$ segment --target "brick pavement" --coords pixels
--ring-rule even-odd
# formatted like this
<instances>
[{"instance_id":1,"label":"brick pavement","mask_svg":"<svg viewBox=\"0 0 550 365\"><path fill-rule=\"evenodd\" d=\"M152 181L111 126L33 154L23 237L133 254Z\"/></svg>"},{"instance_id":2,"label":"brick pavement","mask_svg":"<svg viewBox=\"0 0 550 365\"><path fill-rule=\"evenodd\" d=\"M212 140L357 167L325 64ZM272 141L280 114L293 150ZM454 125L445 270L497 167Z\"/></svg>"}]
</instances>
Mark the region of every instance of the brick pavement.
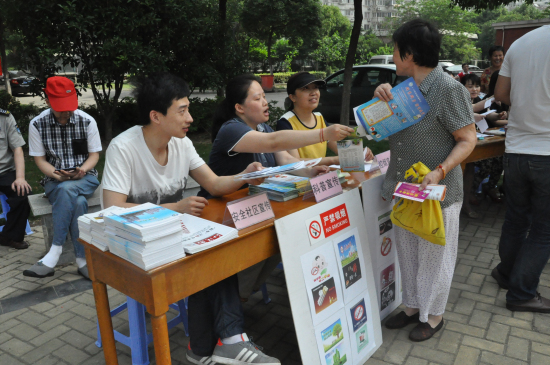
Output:
<instances>
[{"instance_id":1,"label":"brick pavement","mask_svg":"<svg viewBox=\"0 0 550 365\"><path fill-rule=\"evenodd\" d=\"M505 308L505 291L501 290L490 276L490 271L498 262L497 247L504 215L502 206L484 202L480 209L483 216L481 220L461 219L461 228L458 259L445 318L446 324L432 339L421 343L414 343L408 340L408 333L413 325L401 330L383 330L383 345L366 364L370 365L389 364L423 365L446 364L452 365L487 364L550 364L550 315L526 313L512 313ZM70 265L57 271L55 276L46 280L25 278L20 274L26 266L35 262L44 251L40 230L29 240L32 245L29 250L19 251L0 248L0 305L6 301L29 296L46 287L52 287L58 297L16 310L3 310L0 315L0 365L25 364L104 364L103 352L94 345L96 334L96 317L92 291L79 283L75 266ZM283 272L277 269L267 282L272 303L265 305L258 292L244 305L246 330L267 353L281 359L284 364L292 365L301 363L292 320ZM170 336L173 364L182 364L188 339L180 325L171 330ZM543 296L550 297L550 266L543 271L539 290ZM127 334L128 323L123 313L113 319L114 328ZM119 364L130 364L130 352L125 346L118 344ZM123 302L126 298L115 290L109 289L111 307ZM59 290L68 286L76 288L77 293ZM148 351L154 365L154 352L151 344Z\"/></svg>"}]
</instances>

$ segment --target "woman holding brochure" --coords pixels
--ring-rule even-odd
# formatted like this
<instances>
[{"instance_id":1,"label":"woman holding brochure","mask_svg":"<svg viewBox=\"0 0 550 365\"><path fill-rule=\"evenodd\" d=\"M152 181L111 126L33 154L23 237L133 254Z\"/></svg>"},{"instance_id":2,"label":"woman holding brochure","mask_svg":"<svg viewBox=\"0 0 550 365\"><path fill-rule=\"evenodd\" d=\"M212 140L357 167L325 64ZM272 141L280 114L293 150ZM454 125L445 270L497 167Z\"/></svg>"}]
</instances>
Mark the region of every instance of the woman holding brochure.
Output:
<instances>
[{"instance_id":1,"label":"woman holding brochure","mask_svg":"<svg viewBox=\"0 0 550 365\"><path fill-rule=\"evenodd\" d=\"M313 111L319 106L320 93L319 89L327 83L323 80L319 79L307 72L298 72L290 77L287 83L287 90L288 96L285 100L285 109L289 111L283 115L277 122L277 130L298 130L302 131L315 130L319 130L327 126L323 116L319 113ZM336 141L324 141L296 149L288 150L289 154L300 159L313 159L321 157L320 165L339 165L338 151ZM365 161L369 161L373 159L372 152L366 146L365 157ZM337 156L326 157L327 147Z\"/></svg>"},{"instance_id":2,"label":"woman holding brochure","mask_svg":"<svg viewBox=\"0 0 550 365\"><path fill-rule=\"evenodd\" d=\"M324 141L337 141L343 139L353 132L352 128L340 125L334 125L323 129L307 131L282 131L274 132L266 123L269 119L269 109L265 94L257 78L252 75L241 75L230 80L226 88L226 97L219 106L215 114L212 129L213 146L210 155L208 164L213 171L220 176L234 175L239 173L243 170L240 166L245 166L255 161L260 162L265 167L280 166L300 161L290 154L286 150L294 149ZM274 268L281 261L278 255L257 264L239 273L239 289L242 300L246 301L253 290L257 290ZM326 166L314 166L313 168L301 170L301 174L310 177L329 171ZM205 191L201 190L199 195L206 196Z\"/></svg>"},{"instance_id":3,"label":"woman holding brochure","mask_svg":"<svg viewBox=\"0 0 550 365\"><path fill-rule=\"evenodd\" d=\"M382 197L386 200L391 200L397 183L405 180L404 174L414 164L421 161L431 170L425 177L420 188L424 189L429 184L441 184L447 186L447 195L441 204L446 240L446 246L435 245L400 227L395 227L397 250L403 285L403 302L406 309L385 322L386 327L392 329L402 328L412 323L419 323L409 334L411 341L423 341L432 337L444 325L443 315L448 298L457 254L459 227L459 218L463 197L461 162L471 153L476 143L476 137L472 107L467 90L457 81L445 75L438 63L441 41L441 36L436 27L427 21L416 19L403 24L393 35L394 47L394 59L397 75L412 77L431 108L421 121L390 136L391 159L382 190ZM375 91L374 96L388 102L393 98L390 84L381 84Z\"/></svg>"}]
</instances>

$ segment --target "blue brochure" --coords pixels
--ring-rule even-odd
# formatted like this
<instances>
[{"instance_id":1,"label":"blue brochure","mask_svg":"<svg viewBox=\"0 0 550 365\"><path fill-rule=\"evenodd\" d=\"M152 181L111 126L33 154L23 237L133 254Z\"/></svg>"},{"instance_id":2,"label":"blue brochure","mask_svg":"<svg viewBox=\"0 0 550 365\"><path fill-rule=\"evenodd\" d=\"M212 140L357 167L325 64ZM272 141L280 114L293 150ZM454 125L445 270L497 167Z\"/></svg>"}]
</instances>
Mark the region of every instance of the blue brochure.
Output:
<instances>
[{"instance_id":1,"label":"blue brochure","mask_svg":"<svg viewBox=\"0 0 550 365\"><path fill-rule=\"evenodd\" d=\"M396 86L391 90L393 97L388 103L376 98L354 109L358 120L366 131L372 136L375 141L379 141L422 120L430 108L417 86L412 77Z\"/></svg>"}]
</instances>

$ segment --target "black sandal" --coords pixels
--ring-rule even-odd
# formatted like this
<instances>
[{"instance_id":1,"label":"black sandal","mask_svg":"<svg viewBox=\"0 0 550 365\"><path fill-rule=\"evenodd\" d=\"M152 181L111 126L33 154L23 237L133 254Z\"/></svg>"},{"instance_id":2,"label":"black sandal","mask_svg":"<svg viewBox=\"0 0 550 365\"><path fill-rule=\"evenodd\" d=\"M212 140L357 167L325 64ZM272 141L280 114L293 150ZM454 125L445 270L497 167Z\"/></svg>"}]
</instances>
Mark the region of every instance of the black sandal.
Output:
<instances>
[{"instance_id":1,"label":"black sandal","mask_svg":"<svg viewBox=\"0 0 550 365\"><path fill-rule=\"evenodd\" d=\"M424 341L430 338L443 327L444 321L443 318L440 323L434 328L431 327L429 323L421 323L416 326L410 333L409 338L411 341L418 342Z\"/></svg>"},{"instance_id":2,"label":"black sandal","mask_svg":"<svg viewBox=\"0 0 550 365\"><path fill-rule=\"evenodd\" d=\"M399 329L405 327L409 324L414 323L418 323L419 321L419 312L416 313L411 316L406 315L405 311L401 311L401 312L387 320L385 323L385 327L389 329Z\"/></svg>"}]
</instances>

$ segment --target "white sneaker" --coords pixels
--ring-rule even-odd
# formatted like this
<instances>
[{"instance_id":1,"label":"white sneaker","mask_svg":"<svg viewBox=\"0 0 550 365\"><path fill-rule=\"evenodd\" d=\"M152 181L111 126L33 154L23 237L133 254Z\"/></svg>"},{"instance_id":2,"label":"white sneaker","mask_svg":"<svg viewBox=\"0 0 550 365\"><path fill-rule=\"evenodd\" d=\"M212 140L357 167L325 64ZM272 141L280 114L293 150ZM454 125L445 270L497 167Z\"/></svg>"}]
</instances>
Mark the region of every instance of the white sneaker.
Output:
<instances>
[{"instance_id":1,"label":"white sneaker","mask_svg":"<svg viewBox=\"0 0 550 365\"><path fill-rule=\"evenodd\" d=\"M265 365L281 365L280 361L277 359L266 355L253 343L249 340L246 334L242 334L243 339L244 341L229 345L223 344L219 341L215 348L212 356L212 360L220 364L235 365L262 364Z\"/></svg>"}]
</instances>

